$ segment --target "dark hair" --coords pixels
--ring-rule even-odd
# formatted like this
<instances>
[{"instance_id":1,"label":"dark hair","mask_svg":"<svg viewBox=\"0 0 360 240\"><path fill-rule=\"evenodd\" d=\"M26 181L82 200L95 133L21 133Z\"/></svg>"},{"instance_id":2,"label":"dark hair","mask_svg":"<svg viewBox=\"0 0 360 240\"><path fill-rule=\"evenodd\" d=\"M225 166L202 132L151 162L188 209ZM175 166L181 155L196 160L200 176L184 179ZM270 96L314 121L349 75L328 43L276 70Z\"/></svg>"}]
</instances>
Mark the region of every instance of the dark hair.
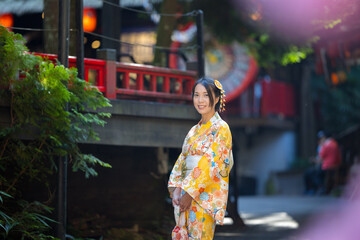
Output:
<instances>
[{"instance_id":1,"label":"dark hair","mask_svg":"<svg viewBox=\"0 0 360 240\"><path fill-rule=\"evenodd\" d=\"M318 132L317 135L318 138L323 138L323 137L327 138L332 137L332 134L328 131L324 131L322 130Z\"/></svg>"},{"instance_id":2,"label":"dark hair","mask_svg":"<svg viewBox=\"0 0 360 240\"><path fill-rule=\"evenodd\" d=\"M213 106L216 98L219 97L219 99L218 103L216 103L215 107L215 111L219 111L220 105L221 95L221 91L215 86L214 79L207 77L203 77L199 79L195 82L195 83L192 90L192 98L193 100L194 96L195 87L199 84L203 85L207 91L209 98L211 107L212 106ZM213 92L215 96L215 100L213 94Z\"/></svg>"}]
</instances>

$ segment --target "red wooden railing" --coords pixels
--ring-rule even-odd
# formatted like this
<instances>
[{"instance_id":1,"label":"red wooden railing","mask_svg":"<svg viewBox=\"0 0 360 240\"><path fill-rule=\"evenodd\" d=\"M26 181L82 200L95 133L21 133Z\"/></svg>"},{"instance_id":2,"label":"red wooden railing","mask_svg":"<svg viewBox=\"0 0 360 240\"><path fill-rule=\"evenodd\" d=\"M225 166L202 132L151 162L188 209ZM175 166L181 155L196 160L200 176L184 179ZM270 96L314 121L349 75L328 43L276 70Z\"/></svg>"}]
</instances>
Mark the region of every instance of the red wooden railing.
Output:
<instances>
[{"instance_id":1,"label":"red wooden railing","mask_svg":"<svg viewBox=\"0 0 360 240\"><path fill-rule=\"evenodd\" d=\"M196 77L196 72L187 72L176 70L136 64L129 64L117 63L116 68L119 78L118 78L121 85L116 89L116 93L120 98L127 97L141 96L144 97L157 98L161 99L191 101L191 93L193 84Z\"/></svg>"},{"instance_id":2,"label":"red wooden railing","mask_svg":"<svg viewBox=\"0 0 360 240\"><path fill-rule=\"evenodd\" d=\"M195 71L183 71L146 65L126 63L122 63L111 61L85 58L84 63L85 80L100 90L108 99L127 99L148 100L165 102L184 103L191 102L191 91L197 75ZM46 54L34 53L53 61L57 59L57 55L51 54ZM76 67L76 57L69 57L69 67Z\"/></svg>"}]
</instances>

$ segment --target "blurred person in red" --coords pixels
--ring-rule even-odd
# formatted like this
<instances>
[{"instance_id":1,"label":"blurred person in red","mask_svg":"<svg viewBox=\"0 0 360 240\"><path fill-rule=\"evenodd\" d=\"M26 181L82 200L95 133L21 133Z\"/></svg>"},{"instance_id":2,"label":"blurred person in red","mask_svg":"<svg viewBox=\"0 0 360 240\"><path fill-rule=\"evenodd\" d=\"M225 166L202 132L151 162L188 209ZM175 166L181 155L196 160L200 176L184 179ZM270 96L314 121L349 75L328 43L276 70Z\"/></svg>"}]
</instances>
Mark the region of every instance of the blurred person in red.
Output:
<instances>
[{"instance_id":1,"label":"blurred person in red","mask_svg":"<svg viewBox=\"0 0 360 240\"><path fill-rule=\"evenodd\" d=\"M321 163L321 167L323 178L323 183L319 193L326 194L330 193L332 189L336 186L338 179L338 171L342 161L341 156L340 149L337 141L328 134L321 130L318 134L320 145L319 154L318 158Z\"/></svg>"}]
</instances>

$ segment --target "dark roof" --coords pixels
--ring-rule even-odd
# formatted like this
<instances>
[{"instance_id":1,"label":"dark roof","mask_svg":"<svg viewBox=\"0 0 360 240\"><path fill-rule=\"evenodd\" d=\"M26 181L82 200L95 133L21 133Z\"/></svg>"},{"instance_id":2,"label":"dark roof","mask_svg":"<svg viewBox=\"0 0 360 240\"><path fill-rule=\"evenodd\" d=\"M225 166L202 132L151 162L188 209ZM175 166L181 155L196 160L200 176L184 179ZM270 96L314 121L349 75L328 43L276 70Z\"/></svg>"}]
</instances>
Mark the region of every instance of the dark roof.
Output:
<instances>
[{"instance_id":1,"label":"dark roof","mask_svg":"<svg viewBox=\"0 0 360 240\"><path fill-rule=\"evenodd\" d=\"M38 13L43 11L44 5L44 1L46 0L0 0L0 14L3 13L11 13L15 14L20 15L27 13ZM132 7L136 7L143 6L144 2L144 0L121 0L120 2L121 6ZM87 7L100 8L103 4L103 0L84 0L84 6ZM160 2L163 0L153 0L150 2L155 3Z\"/></svg>"}]
</instances>

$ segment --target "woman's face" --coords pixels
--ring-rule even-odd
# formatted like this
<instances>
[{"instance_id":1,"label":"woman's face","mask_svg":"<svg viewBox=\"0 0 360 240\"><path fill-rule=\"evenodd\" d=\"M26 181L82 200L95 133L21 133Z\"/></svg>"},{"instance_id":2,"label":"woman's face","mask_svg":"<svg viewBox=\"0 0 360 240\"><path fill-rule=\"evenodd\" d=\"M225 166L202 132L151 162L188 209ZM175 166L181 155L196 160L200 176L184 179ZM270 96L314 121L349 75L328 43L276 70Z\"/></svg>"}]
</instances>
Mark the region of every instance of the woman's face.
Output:
<instances>
[{"instance_id":1,"label":"woman's face","mask_svg":"<svg viewBox=\"0 0 360 240\"><path fill-rule=\"evenodd\" d=\"M203 115L212 114L215 112L215 106L216 100L212 106L210 106L210 99L208 95L208 93L205 87L201 84L197 84L194 90L193 102L194 106L199 113L199 114ZM215 99L213 92L213 98Z\"/></svg>"}]
</instances>

